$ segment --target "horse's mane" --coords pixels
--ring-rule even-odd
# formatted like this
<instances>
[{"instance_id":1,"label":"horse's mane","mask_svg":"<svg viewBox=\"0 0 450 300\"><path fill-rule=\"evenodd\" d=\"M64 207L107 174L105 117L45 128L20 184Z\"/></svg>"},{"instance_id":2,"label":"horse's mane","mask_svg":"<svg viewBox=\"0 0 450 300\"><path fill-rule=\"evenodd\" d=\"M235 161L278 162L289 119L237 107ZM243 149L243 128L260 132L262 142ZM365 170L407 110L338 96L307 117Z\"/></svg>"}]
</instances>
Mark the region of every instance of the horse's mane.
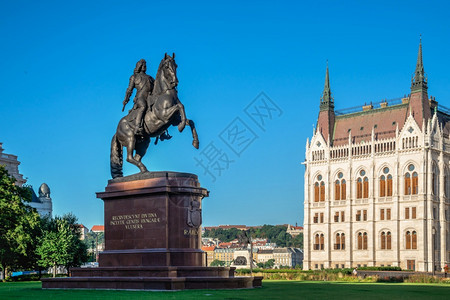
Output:
<instances>
[{"instance_id":1,"label":"horse's mane","mask_svg":"<svg viewBox=\"0 0 450 300\"><path fill-rule=\"evenodd\" d=\"M154 87L152 93L152 95L155 95L155 93L159 93L161 92L161 88L160 86L162 78L162 72L163 64L165 61L166 57L164 57L161 61L158 68L155 78L155 82Z\"/></svg>"}]
</instances>

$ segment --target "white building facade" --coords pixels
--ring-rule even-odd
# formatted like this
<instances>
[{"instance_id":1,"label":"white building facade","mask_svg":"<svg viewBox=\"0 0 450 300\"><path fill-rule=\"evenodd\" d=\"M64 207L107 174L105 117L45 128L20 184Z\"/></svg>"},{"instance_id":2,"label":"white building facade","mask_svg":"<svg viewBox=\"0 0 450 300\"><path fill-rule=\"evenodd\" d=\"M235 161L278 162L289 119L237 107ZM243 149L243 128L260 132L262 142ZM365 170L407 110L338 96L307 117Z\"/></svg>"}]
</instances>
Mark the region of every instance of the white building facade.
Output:
<instances>
[{"instance_id":1,"label":"white building facade","mask_svg":"<svg viewBox=\"0 0 450 300\"><path fill-rule=\"evenodd\" d=\"M422 61L422 48L420 44L416 69L411 87L411 94L392 104L385 101L375 108L372 104L363 106L362 111L340 114L334 112L334 101L331 97L328 70L326 76L324 92L321 101L317 127L310 142L306 146L304 200L304 269L337 268L363 266L399 266L404 269L423 271L441 270L450 260L449 218L450 200L450 138L450 110L438 104L433 97L428 98L427 84Z\"/></svg>"}]
</instances>

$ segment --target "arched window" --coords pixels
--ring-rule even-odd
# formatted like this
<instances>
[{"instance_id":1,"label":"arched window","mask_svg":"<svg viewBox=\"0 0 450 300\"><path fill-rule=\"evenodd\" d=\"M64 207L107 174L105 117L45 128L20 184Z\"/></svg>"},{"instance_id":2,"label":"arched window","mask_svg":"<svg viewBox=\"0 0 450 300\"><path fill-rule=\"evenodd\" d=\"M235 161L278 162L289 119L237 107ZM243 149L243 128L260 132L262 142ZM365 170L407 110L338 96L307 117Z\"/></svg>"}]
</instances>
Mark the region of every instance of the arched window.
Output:
<instances>
[{"instance_id":1,"label":"arched window","mask_svg":"<svg viewBox=\"0 0 450 300\"><path fill-rule=\"evenodd\" d=\"M417 235L416 231L413 231L412 234L412 249L417 249Z\"/></svg>"},{"instance_id":2,"label":"arched window","mask_svg":"<svg viewBox=\"0 0 450 300\"><path fill-rule=\"evenodd\" d=\"M340 195L341 187L340 180L336 180L335 183L335 200L340 200Z\"/></svg>"},{"instance_id":3,"label":"arched window","mask_svg":"<svg viewBox=\"0 0 450 300\"><path fill-rule=\"evenodd\" d=\"M367 250L368 248L368 236L367 232L359 232L357 238L357 246L358 250Z\"/></svg>"},{"instance_id":4,"label":"arched window","mask_svg":"<svg viewBox=\"0 0 450 300\"><path fill-rule=\"evenodd\" d=\"M385 197L386 195L386 178L383 174L380 178L380 188L379 193L380 197Z\"/></svg>"},{"instance_id":5,"label":"arched window","mask_svg":"<svg viewBox=\"0 0 450 300\"><path fill-rule=\"evenodd\" d=\"M368 198L368 192L369 184L368 179L369 178L365 177L366 172L363 170L362 169L359 173L360 178L359 176L357 179L357 199L366 198Z\"/></svg>"},{"instance_id":6,"label":"arched window","mask_svg":"<svg viewBox=\"0 0 450 300\"><path fill-rule=\"evenodd\" d=\"M325 201L325 183L322 181L320 185L320 200L321 202Z\"/></svg>"},{"instance_id":7,"label":"arched window","mask_svg":"<svg viewBox=\"0 0 450 300\"><path fill-rule=\"evenodd\" d=\"M337 233L335 237L335 242L334 249L337 250L345 250L345 234L343 233Z\"/></svg>"},{"instance_id":8,"label":"arched window","mask_svg":"<svg viewBox=\"0 0 450 300\"><path fill-rule=\"evenodd\" d=\"M316 234L315 236L314 245L313 249L315 250L319 250L320 248L320 238L319 234Z\"/></svg>"},{"instance_id":9,"label":"arched window","mask_svg":"<svg viewBox=\"0 0 450 300\"><path fill-rule=\"evenodd\" d=\"M393 193L393 186L392 177L393 179L392 175L389 174L387 177L387 189L386 196L391 197Z\"/></svg>"},{"instance_id":10,"label":"arched window","mask_svg":"<svg viewBox=\"0 0 450 300\"><path fill-rule=\"evenodd\" d=\"M432 170L432 194L435 195L439 195L439 170L435 163L433 163Z\"/></svg>"},{"instance_id":11,"label":"arched window","mask_svg":"<svg viewBox=\"0 0 450 300\"><path fill-rule=\"evenodd\" d=\"M381 232L381 249L386 249L386 234L385 232Z\"/></svg>"},{"instance_id":12,"label":"arched window","mask_svg":"<svg viewBox=\"0 0 450 300\"><path fill-rule=\"evenodd\" d=\"M387 243L386 247L387 245L386 249L391 249L391 244L392 244L391 240L392 242L391 232L387 232L387 241L386 245Z\"/></svg>"},{"instance_id":13,"label":"arched window","mask_svg":"<svg viewBox=\"0 0 450 300\"><path fill-rule=\"evenodd\" d=\"M320 202L325 201L325 183L323 180L322 175L318 175L314 184L314 202Z\"/></svg>"},{"instance_id":14,"label":"arched window","mask_svg":"<svg viewBox=\"0 0 450 300\"><path fill-rule=\"evenodd\" d=\"M410 173L406 173L405 176L405 195L410 195L411 193L411 177Z\"/></svg>"},{"instance_id":15,"label":"arched window","mask_svg":"<svg viewBox=\"0 0 450 300\"><path fill-rule=\"evenodd\" d=\"M380 235L381 241L381 249L391 249L391 232L386 232L382 231Z\"/></svg>"},{"instance_id":16,"label":"arched window","mask_svg":"<svg viewBox=\"0 0 450 300\"><path fill-rule=\"evenodd\" d=\"M406 249L417 249L417 232L415 231L407 231L405 234L406 241L405 242Z\"/></svg>"},{"instance_id":17,"label":"arched window","mask_svg":"<svg viewBox=\"0 0 450 300\"><path fill-rule=\"evenodd\" d=\"M358 232L357 243L358 250L362 250L363 245L363 241L362 234L361 231L359 234Z\"/></svg>"},{"instance_id":18,"label":"arched window","mask_svg":"<svg viewBox=\"0 0 450 300\"><path fill-rule=\"evenodd\" d=\"M383 170L384 174L380 176L379 193L380 197L388 197L392 196L392 175L388 173L390 171L388 167L383 168Z\"/></svg>"},{"instance_id":19,"label":"arched window","mask_svg":"<svg viewBox=\"0 0 450 300\"><path fill-rule=\"evenodd\" d=\"M319 200L319 184L317 181L314 185L314 202L319 202L320 198Z\"/></svg>"},{"instance_id":20,"label":"arched window","mask_svg":"<svg viewBox=\"0 0 450 300\"><path fill-rule=\"evenodd\" d=\"M336 236L335 249L336 250L340 250L341 242L341 237L340 233L337 233Z\"/></svg>"},{"instance_id":21,"label":"arched window","mask_svg":"<svg viewBox=\"0 0 450 300\"><path fill-rule=\"evenodd\" d=\"M321 234L320 237L320 250L324 250L324 234Z\"/></svg>"},{"instance_id":22,"label":"arched window","mask_svg":"<svg viewBox=\"0 0 450 300\"><path fill-rule=\"evenodd\" d=\"M408 249L411 249L411 232L409 231L408 230L405 234L405 245L406 247L404 248Z\"/></svg>"},{"instance_id":23,"label":"arched window","mask_svg":"<svg viewBox=\"0 0 450 300\"><path fill-rule=\"evenodd\" d=\"M341 184L341 200L346 200L346 180L344 179L342 179Z\"/></svg>"},{"instance_id":24,"label":"arched window","mask_svg":"<svg viewBox=\"0 0 450 300\"><path fill-rule=\"evenodd\" d=\"M337 176L337 180L335 182L335 200L345 200L346 198L346 182L344 178L343 180L343 173L341 172L339 172Z\"/></svg>"},{"instance_id":25,"label":"arched window","mask_svg":"<svg viewBox=\"0 0 450 300\"><path fill-rule=\"evenodd\" d=\"M365 232L364 231L363 238L363 250L367 250L368 248L368 234Z\"/></svg>"},{"instance_id":26,"label":"arched window","mask_svg":"<svg viewBox=\"0 0 450 300\"><path fill-rule=\"evenodd\" d=\"M445 197L449 198L449 187L450 183L448 182L449 176L448 177L449 173L449 172L447 168L445 168L444 173L444 193Z\"/></svg>"},{"instance_id":27,"label":"arched window","mask_svg":"<svg viewBox=\"0 0 450 300\"><path fill-rule=\"evenodd\" d=\"M411 163L408 167L408 171L405 173L404 177L405 191L405 195L419 194L418 193L418 176L417 172L413 171L415 170L415 166Z\"/></svg>"},{"instance_id":28,"label":"arched window","mask_svg":"<svg viewBox=\"0 0 450 300\"><path fill-rule=\"evenodd\" d=\"M361 199L362 197L362 180L363 179L359 178L357 180L357 199Z\"/></svg>"},{"instance_id":29,"label":"arched window","mask_svg":"<svg viewBox=\"0 0 450 300\"><path fill-rule=\"evenodd\" d=\"M418 176L417 172L413 172L412 177L412 194L418 194Z\"/></svg>"}]
</instances>

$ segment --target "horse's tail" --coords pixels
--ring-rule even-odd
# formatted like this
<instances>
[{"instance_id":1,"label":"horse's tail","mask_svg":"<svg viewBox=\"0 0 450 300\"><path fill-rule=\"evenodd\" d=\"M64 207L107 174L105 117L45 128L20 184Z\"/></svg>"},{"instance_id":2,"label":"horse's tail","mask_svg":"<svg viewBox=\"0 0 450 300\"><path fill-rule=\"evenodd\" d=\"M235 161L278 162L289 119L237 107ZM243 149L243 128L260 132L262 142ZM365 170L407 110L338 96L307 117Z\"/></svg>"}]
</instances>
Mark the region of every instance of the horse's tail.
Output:
<instances>
[{"instance_id":1,"label":"horse's tail","mask_svg":"<svg viewBox=\"0 0 450 300\"><path fill-rule=\"evenodd\" d=\"M115 134L112 139L111 143L110 162L110 167L112 178L123 177L123 173L122 169L123 167L123 151L122 146L118 140L116 134Z\"/></svg>"}]
</instances>

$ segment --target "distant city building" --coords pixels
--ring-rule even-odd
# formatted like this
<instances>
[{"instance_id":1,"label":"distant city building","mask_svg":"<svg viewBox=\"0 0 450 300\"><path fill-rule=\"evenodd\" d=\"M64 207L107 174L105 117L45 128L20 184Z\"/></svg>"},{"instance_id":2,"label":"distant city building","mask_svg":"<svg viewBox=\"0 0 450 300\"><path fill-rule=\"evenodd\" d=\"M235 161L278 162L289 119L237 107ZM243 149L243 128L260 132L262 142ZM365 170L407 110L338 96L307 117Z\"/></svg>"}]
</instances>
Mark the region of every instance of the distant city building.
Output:
<instances>
[{"instance_id":1,"label":"distant city building","mask_svg":"<svg viewBox=\"0 0 450 300\"><path fill-rule=\"evenodd\" d=\"M298 265L301 265L303 258L303 253L300 249L296 248L286 247L288 248L275 248L273 251L273 255L274 263L275 267L279 268L283 266L292 268Z\"/></svg>"},{"instance_id":2,"label":"distant city building","mask_svg":"<svg viewBox=\"0 0 450 300\"><path fill-rule=\"evenodd\" d=\"M288 224L287 230L286 233L290 234L293 238L301 233L303 233L303 227L295 225L295 226Z\"/></svg>"},{"instance_id":3,"label":"distant city building","mask_svg":"<svg viewBox=\"0 0 450 300\"><path fill-rule=\"evenodd\" d=\"M4 144L0 143L0 165L3 165L8 172L10 176L14 177L16 179L16 183L19 187L26 183L26 179L24 179L22 174L19 173L18 167L20 163L17 158L19 158L15 155L9 154L4 153L3 145Z\"/></svg>"},{"instance_id":4,"label":"distant city building","mask_svg":"<svg viewBox=\"0 0 450 300\"><path fill-rule=\"evenodd\" d=\"M220 261L224 261L226 266L229 266L232 262L234 258L234 250L236 249L224 248L216 248L214 251L214 260L216 259Z\"/></svg>"},{"instance_id":5,"label":"distant city building","mask_svg":"<svg viewBox=\"0 0 450 300\"><path fill-rule=\"evenodd\" d=\"M94 225L91 229L92 232L97 233L104 233L104 225Z\"/></svg>"},{"instance_id":6,"label":"distant city building","mask_svg":"<svg viewBox=\"0 0 450 300\"><path fill-rule=\"evenodd\" d=\"M257 263L265 263L272 259L274 259L274 250L272 249L259 249L257 252Z\"/></svg>"},{"instance_id":7,"label":"distant city building","mask_svg":"<svg viewBox=\"0 0 450 300\"><path fill-rule=\"evenodd\" d=\"M217 226L210 226L202 227L202 231L204 232L205 230L222 229L227 230L233 228L235 228L241 230L247 230L251 228L256 229L263 227L261 226L255 226L237 225L221 225Z\"/></svg>"},{"instance_id":8,"label":"distant city building","mask_svg":"<svg viewBox=\"0 0 450 300\"><path fill-rule=\"evenodd\" d=\"M215 259L214 251L216 248L216 246L212 245L214 246L202 246L201 250L205 252L206 256L206 265L208 266L212 265L211 264Z\"/></svg>"},{"instance_id":9,"label":"distant city building","mask_svg":"<svg viewBox=\"0 0 450 300\"><path fill-rule=\"evenodd\" d=\"M86 237L89 231L89 229L82 224L77 224L77 225L80 229L80 240L84 240Z\"/></svg>"},{"instance_id":10,"label":"distant city building","mask_svg":"<svg viewBox=\"0 0 450 300\"><path fill-rule=\"evenodd\" d=\"M39 196L37 196L31 186L29 188L31 192L32 196L31 202L27 204L36 209L39 214L43 217L43 216L47 216L52 217L52 200L50 196L50 189L46 183L44 183L40 186L39 191Z\"/></svg>"},{"instance_id":11,"label":"distant city building","mask_svg":"<svg viewBox=\"0 0 450 300\"><path fill-rule=\"evenodd\" d=\"M441 270L450 260L450 173L449 169L450 155L450 110L439 104L434 97L428 97L427 81L422 60L422 45L420 44L416 68L413 76L409 95L389 102L383 101L375 106L371 103L365 103L360 110L335 111L330 89L328 66L316 129L311 140L306 142L304 185L304 205L305 269L335 268L363 266L394 266L419 271Z\"/></svg>"},{"instance_id":12,"label":"distant city building","mask_svg":"<svg viewBox=\"0 0 450 300\"><path fill-rule=\"evenodd\" d=\"M35 208L40 215L43 216L47 215L51 217L52 215L52 200L50 196L50 190L47 184L43 183L40 187L38 192L40 196L37 196L35 192L30 185L28 187L30 190L32 198L30 203L27 204L34 208ZM20 164L16 155L8 154L4 153L3 145L4 144L0 143L0 165L3 165L8 172L8 174L16 179L16 185L21 187L25 184L27 180L23 178L23 175L19 173L18 167Z\"/></svg>"}]
</instances>

